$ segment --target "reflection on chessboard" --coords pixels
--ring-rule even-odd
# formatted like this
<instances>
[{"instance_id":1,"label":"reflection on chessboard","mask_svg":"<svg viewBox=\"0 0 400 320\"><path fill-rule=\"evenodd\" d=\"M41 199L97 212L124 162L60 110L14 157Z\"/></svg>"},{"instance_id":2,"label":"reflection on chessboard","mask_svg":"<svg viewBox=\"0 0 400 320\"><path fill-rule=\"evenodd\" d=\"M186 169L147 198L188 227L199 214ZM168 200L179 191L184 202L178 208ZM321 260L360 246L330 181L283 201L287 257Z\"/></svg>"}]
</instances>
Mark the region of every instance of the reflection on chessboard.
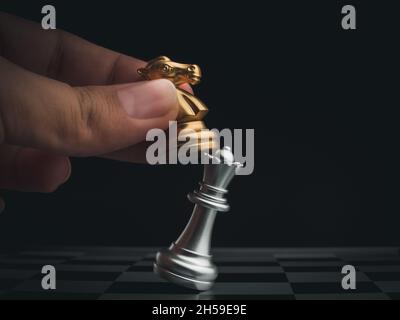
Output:
<instances>
[{"instance_id":1,"label":"reflection on chessboard","mask_svg":"<svg viewBox=\"0 0 400 320\"><path fill-rule=\"evenodd\" d=\"M107 247L48 247L0 254L0 299L161 299L174 300L193 299L197 300L218 299L400 299L400 257L398 248L337 248L277 249L247 248L213 249L214 260L219 270L219 275L216 283L212 290L200 293L173 285L161 279L152 272L152 266L157 248ZM41 267L48 264L55 266L57 273L57 290L46 291L41 288ZM341 286L342 275L341 270L345 264L354 265L357 271L357 284L355 290L344 290Z\"/></svg>"}]
</instances>

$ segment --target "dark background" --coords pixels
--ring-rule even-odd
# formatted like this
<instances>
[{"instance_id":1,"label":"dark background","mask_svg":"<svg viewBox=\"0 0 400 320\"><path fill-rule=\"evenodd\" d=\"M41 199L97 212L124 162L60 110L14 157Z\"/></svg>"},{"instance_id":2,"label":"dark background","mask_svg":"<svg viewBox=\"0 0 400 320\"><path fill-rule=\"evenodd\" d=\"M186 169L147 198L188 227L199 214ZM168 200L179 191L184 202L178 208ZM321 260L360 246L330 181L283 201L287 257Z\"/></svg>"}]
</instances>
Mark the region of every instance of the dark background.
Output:
<instances>
[{"instance_id":1,"label":"dark background","mask_svg":"<svg viewBox=\"0 0 400 320\"><path fill-rule=\"evenodd\" d=\"M252 176L237 176L231 185L229 196L231 212L218 215L213 242L214 246L279 246L400 245L399 224L400 220L398 152L399 64L399 17L393 1L236 1L14 1L2 1L0 9L40 22L42 5L53 4L57 10L57 26L103 46L146 60L162 54L181 62L196 63L202 67L203 81L194 91L209 106L210 112L206 119L209 128L255 128L255 170ZM152 167L92 158L88 159L73 159L73 173L70 181L53 194L27 194L3 191L8 208L0 216L0 242L3 247L33 244L167 245L176 238L188 220L192 207L185 195L197 186L202 170L201 166L168 166ZM346 4L354 4L357 10L357 31L341 30L341 7Z\"/></svg>"}]
</instances>

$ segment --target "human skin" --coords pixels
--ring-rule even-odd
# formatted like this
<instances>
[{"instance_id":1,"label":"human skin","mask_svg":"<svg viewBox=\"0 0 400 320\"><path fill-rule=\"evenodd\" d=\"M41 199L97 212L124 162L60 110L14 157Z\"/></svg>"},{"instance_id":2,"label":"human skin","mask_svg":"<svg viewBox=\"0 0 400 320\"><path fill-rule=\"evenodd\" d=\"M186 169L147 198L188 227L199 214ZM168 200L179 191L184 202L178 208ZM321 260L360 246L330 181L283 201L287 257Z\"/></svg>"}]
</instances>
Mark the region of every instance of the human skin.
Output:
<instances>
[{"instance_id":1,"label":"human skin","mask_svg":"<svg viewBox=\"0 0 400 320\"><path fill-rule=\"evenodd\" d=\"M99 156L133 162L142 161L144 150L140 143L145 139L147 131L153 128L167 129L169 121L176 119L178 108L176 89L169 80L142 81L137 73L137 69L145 66L145 62L101 47L61 30L43 30L38 24L0 12L0 188L30 192L51 192L67 181L71 173L70 156L82 157ZM4 207L4 202L0 197L0 212ZM190 86L183 86L186 90L191 91Z\"/></svg>"}]
</instances>

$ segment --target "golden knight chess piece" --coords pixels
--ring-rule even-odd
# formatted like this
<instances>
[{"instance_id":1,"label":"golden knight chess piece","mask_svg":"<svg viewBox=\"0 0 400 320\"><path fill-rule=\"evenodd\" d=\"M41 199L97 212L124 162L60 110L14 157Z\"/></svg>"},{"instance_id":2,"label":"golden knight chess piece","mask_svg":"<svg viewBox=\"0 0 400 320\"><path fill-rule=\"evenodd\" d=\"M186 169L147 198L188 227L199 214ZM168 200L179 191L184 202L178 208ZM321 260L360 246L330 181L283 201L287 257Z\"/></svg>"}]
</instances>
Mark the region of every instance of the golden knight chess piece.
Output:
<instances>
[{"instance_id":1,"label":"golden knight chess piece","mask_svg":"<svg viewBox=\"0 0 400 320\"><path fill-rule=\"evenodd\" d=\"M138 69L138 73L144 80L166 79L170 80L175 86L177 90L179 109L177 120L178 125L177 130L178 137L177 146L178 150L184 144L189 148L196 147L198 152L203 152L216 149L218 146L214 132L209 131L202 120L208 112L208 109L203 102L192 94L180 88L179 86L186 83L191 85L195 85L199 83L202 75L199 66L192 64L184 64L171 61L167 56L161 56L152 60L143 68ZM188 141L194 142L191 145Z\"/></svg>"}]
</instances>

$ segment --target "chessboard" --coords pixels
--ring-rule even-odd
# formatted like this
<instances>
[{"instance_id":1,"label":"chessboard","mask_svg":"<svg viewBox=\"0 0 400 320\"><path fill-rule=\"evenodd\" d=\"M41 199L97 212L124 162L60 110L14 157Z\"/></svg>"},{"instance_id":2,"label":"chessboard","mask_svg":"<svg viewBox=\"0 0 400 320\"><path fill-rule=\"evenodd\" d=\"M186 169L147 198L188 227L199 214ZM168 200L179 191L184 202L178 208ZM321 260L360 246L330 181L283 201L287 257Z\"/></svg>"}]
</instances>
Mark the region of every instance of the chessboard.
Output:
<instances>
[{"instance_id":1,"label":"chessboard","mask_svg":"<svg viewBox=\"0 0 400 320\"><path fill-rule=\"evenodd\" d=\"M219 270L219 275L213 288L205 292L198 292L171 284L161 279L153 273L152 268L157 248L113 247L65 247L39 247L10 252L0 253L0 299L133 299L160 300L273 299L400 299L400 259L399 248L225 248L217 248L213 250L213 259ZM42 290L41 282L43 275L40 271L44 265L53 265L56 270L56 290ZM341 272L343 265L353 265L356 270L356 289L343 290L341 283L344 276Z\"/></svg>"}]
</instances>

